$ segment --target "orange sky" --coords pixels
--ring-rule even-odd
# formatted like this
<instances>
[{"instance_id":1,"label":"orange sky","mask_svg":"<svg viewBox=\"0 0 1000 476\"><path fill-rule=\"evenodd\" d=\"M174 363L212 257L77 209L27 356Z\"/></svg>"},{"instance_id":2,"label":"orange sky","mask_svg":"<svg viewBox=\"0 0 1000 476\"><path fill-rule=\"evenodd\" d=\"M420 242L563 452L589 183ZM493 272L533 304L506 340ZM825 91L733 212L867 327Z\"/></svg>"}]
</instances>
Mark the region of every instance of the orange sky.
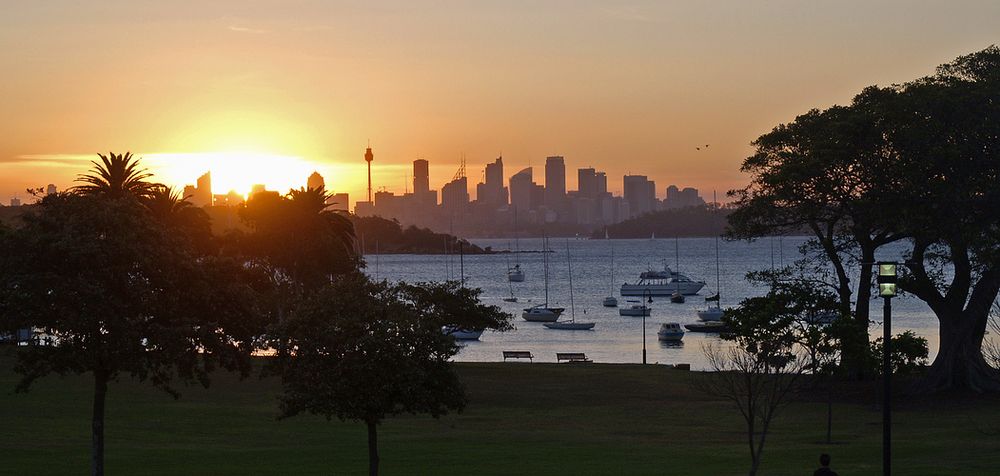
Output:
<instances>
[{"instance_id":1,"label":"orange sky","mask_svg":"<svg viewBox=\"0 0 1000 476\"><path fill-rule=\"evenodd\" d=\"M662 198L666 185L695 186L707 195L743 184L738 168L754 137L806 110L845 102L865 85L906 81L932 72L936 65L1000 41L1000 1L896 2L715 1L606 3L581 1L505 2L153 1L44 1L4 5L0 27L0 202L51 182L65 189L95 151L131 151L146 156L162 180L176 184L193 181L202 170L215 169L216 193L262 181L274 188L302 185L312 168L324 173L331 189L350 192L353 201L364 197L364 145L370 138L376 154L373 174L376 185L401 192L412 159L430 159L433 189L450 179L464 153L471 184L480 179L484 164L503 152L507 176L532 164L540 183L545 155L566 156L569 189L575 189L577 167L593 166L608 171L610 190L620 191L622 173L651 175ZM710 142L707 152L694 148Z\"/></svg>"}]
</instances>

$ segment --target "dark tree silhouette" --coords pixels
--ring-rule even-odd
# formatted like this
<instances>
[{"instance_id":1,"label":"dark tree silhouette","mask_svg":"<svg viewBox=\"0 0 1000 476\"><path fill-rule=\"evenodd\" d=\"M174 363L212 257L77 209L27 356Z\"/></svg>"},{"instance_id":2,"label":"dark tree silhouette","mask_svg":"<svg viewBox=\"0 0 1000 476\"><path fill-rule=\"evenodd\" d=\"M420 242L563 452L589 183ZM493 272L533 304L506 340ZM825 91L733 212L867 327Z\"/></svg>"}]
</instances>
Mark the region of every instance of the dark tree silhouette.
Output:
<instances>
[{"instance_id":1,"label":"dark tree silhouette","mask_svg":"<svg viewBox=\"0 0 1000 476\"><path fill-rule=\"evenodd\" d=\"M282 378L281 415L287 417L305 412L365 423L368 431L369 474L378 475L379 459L377 440L378 425L387 417L404 413L425 414L438 417L450 411L462 409L466 402L464 391L448 360L459 350L453 338L442 331L443 325L454 324L477 328L507 329L511 317L494 306L484 306L478 302L479 291L460 289L456 283L405 285L372 282L360 274L342 276L309 297L281 327L282 345L276 364Z\"/></svg>"},{"instance_id":2,"label":"dark tree silhouette","mask_svg":"<svg viewBox=\"0 0 1000 476\"><path fill-rule=\"evenodd\" d=\"M211 221L204 209L194 206L171 187L160 185L152 186L143 202L150 211L152 216L189 238L197 251L204 254L210 254L219 250L212 232Z\"/></svg>"},{"instance_id":3,"label":"dark tree silhouette","mask_svg":"<svg viewBox=\"0 0 1000 476\"><path fill-rule=\"evenodd\" d=\"M32 328L46 336L51 345L30 346L19 351L16 369L23 377L17 388L24 391L37 379L50 373L67 374L92 373L94 381L92 424L92 474L103 475L105 401L109 384L123 374L178 395L169 383L176 378L208 384L208 375L216 365L248 371L248 357L259 331L255 326L254 295L240 282L244 268L232 262L197 257L181 234L158 220L136 198L129 196L114 198L101 194L58 194L45 197L34 211L22 215L23 224L0 237L0 315L5 329Z\"/></svg>"},{"instance_id":4,"label":"dark tree silhouette","mask_svg":"<svg viewBox=\"0 0 1000 476\"><path fill-rule=\"evenodd\" d=\"M848 107L836 106L824 111L812 111L756 140L757 153L744 161L743 170L753 175L749 187L734 192L739 209L730 216L730 235L747 239L802 226L812 230L817 248L835 270L843 310L848 311L852 305L858 339L843 349L845 365L866 340L875 251L886 244L905 239L912 245L901 288L928 303L940 321L941 346L923 386L928 391L962 387L979 391L1000 390L1000 374L986 363L981 350L990 308L1000 289L1000 195L995 184L1000 177L1000 150L995 146L1000 128L1000 48L991 47L939 67L936 75L888 88L867 87ZM861 271L853 287L850 269Z\"/></svg>"},{"instance_id":5,"label":"dark tree silhouette","mask_svg":"<svg viewBox=\"0 0 1000 476\"><path fill-rule=\"evenodd\" d=\"M115 154L110 152L107 156L98 153L101 162L91 161L93 165L89 173L79 175L77 181L84 184L75 187L70 191L93 195L101 195L111 198L118 198L129 195L136 197L147 197L157 184L147 181L153 175L139 165L139 159L133 157L129 151L124 154Z\"/></svg>"}]
</instances>

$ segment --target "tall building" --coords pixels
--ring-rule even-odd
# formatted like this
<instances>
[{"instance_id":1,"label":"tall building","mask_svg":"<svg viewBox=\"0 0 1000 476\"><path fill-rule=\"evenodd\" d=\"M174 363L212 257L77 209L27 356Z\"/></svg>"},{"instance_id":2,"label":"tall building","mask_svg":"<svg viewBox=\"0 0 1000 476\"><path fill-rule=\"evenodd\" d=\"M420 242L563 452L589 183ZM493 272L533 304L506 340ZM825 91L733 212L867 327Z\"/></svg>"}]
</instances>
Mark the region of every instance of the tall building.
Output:
<instances>
[{"instance_id":1,"label":"tall building","mask_svg":"<svg viewBox=\"0 0 1000 476\"><path fill-rule=\"evenodd\" d=\"M646 176L634 175L627 175L623 177L623 195L626 202L628 202L631 217L639 216L656 210L655 182L648 180Z\"/></svg>"},{"instance_id":2,"label":"tall building","mask_svg":"<svg viewBox=\"0 0 1000 476\"><path fill-rule=\"evenodd\" d=\"M564 158L561 156L551 156L546 158L545 169L545 204L556 211L561 208L566 195L566 183Z\"/></svg>"},{"instance_id":3,"label":"tall building","mask_svg":"<svg viewBox=\"0 0 1000 476\"><path fill-rule=\"evenodd\" d=\"M57 189L56 185L52 184L48 184L46 190L46 194L49 195L54 195L57 193Z\"/></svg>"},{"instance_id":4,"label":"tall building","mask_svg":"<svg viewBox=\"0 0 1000 476\"><path fill-rule=\"evenodd\" d=\"M595 168L582 168L578 170L578 195L583 198L595 198L598 196L597 185L597 174Z\"/></svg>"},{"instance_id":5,"label":"tall building","mask_svg":"<svg viewBox=\"0 0 1000 476\"><path fill-rule=\"evenodd\" d=\"M477 202L498 207L507 205L508 201L508 189L503 185L504 179L502 157L498 157L493 163L487 163L485 170L485 182L477 184Z\"/></svg>"},{"instance_id":6,"label":"tall building","mask_svg":"<svg viewBox=\"0 0 1000 476\"><path fill-rule=\"evenodd\" d=\"M510 203L517 211L525 213L532 209L532 196L535 185L532 176L533 172L531 167L527 167L510 177L509 183L510 191Z\"/></svg>"},{"instance_id":7,"label":"tall building","mask_svg":"<svg viewBox=\"0 0 1000 476\"><path fill-rule=\"evenodd\" d=\"M463 209L469 204L468 182L467 178L463 175L444 185L441 190L441 207L449 211L454 211Z\"/></svg>"},{"instance_id":8,"label":"tall building","mask_svg":"<svg viewBox=\"0 0 1000 476\"><path fill-rule=\"evenodd\" d=\"M325 181L323 177L315 170L307 179L307 189L321 189L325 190Z\"/></svg>"},{"instance_id":9,"label":"tall building","mask_svg":"<svg viewBox=\"0 0 1000 476\"><path fill-rule=\"evenodd\" d=\"M21 201L20 199L16 197L12 197L10 200L10 206L13 207L17 207L21 206Z\"/></svg>"},{"instance_id":10,"label":"tall building","mask_svg":"<svg viewBox=\"0 0 1000 476\"><path fill-rule=\"evenodd\" d=\"M413 193L416 195L425 194L430 191L429 184L429 161L422 159L413 160Z\"/></svg>"},{"instance_id":11,"label":"tall building","mask_svg":"<svg viewBox=\"0 0 1000 476\"><path fill-rule=\"evenodd\" d=\"M192 205L200 207L212 206L213 202L213 196L211 186L211 176L209 171L197 178L196 185L186 185L183 190L183 198L189 201Z\"/></svg>"},{"instance_id":12,"label":"tall building","mask_svg":"<svg viewBox=\"0 0 1000 476\"><path fill-rule=\"evenodd\" d=\"M705 205L705 201L699 195L697 189L689 187L680 190L676 185L672 185L666 188L666 194L663 203L663 208L670 209L682 208Z\"/></svg>"},{"instance_id":13,"label":"tall building","mask_svg":"<svg viewBox=\"0 0 1000 476\"><path fill-rule=\"evenodd\" d=\"M595 181L597 193L598 196L602 196L608 193L607 184L607 177L605 172L596 172Z\"/></svg>"},{"instance_id":14,"label":"tall building","mask_svg":"<svg viewBox=\"0 0 1000 476\"><path fill-rule=\"evenodd\" d=\"M336 193L330 195L326 202L330 210L339 211L343 211L345 212L349 210L349 193Z\"/></svg>"}]
</instances>

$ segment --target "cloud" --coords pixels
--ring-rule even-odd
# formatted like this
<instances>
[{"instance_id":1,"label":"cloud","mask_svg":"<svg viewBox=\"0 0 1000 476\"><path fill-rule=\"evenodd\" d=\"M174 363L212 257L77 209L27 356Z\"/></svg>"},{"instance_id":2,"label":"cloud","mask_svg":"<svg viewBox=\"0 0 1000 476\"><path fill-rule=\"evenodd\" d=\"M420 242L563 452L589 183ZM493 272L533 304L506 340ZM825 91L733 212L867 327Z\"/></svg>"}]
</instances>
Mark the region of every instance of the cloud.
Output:
<instances>
[{"instance_id":1,"label":"cloud","mask_svg":"<svg viewBox=\"0 0 1000 476\"><path fill-rule=\"evenodd\" d=\"M97 158L97 154L29 154L10 157L4 157L0 158L0 163L4 163L8 165L34 166L53 167L60 167L68 165L72 165L89 164L89 162Z\"/></svg>"},{"instance_id":2,"label":"cloud","mask_svg":"<svg viewBox=\"0 0 1000 476\"><path fill-rule=\"evenodd\" d=\"M238 25L230 25L226 28L231 31L240 33L257 34L265 34L270 32L269 30L252 28Z\"/></svg>"}]
</instances>

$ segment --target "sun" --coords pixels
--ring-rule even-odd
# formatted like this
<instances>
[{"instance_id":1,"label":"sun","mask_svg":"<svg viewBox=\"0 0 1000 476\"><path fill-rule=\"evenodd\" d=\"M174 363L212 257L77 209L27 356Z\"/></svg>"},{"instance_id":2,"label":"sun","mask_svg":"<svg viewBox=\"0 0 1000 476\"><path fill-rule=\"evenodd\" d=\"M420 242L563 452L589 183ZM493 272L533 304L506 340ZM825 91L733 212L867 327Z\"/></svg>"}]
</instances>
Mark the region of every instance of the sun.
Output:
<instances>
[{"instance_id":1,"label":"sun","mask_svg":"<svg viewBox=\"0 0 1000 476\"><path fill-rule=\"evenodd\" d=\"M234 191L245 196L255 184L264 184L268 190L274 190L284 193L290 189L305 186L308 175L319 168L317 164L298 156L276 154L256 151L236 151L177 153L156 153L144 155L143 159L146 165L159 181L180 188L187 184L194 184L198 177L207 172L211 172L213 194L222 194Z\"/></svg>"}]
</instances>

